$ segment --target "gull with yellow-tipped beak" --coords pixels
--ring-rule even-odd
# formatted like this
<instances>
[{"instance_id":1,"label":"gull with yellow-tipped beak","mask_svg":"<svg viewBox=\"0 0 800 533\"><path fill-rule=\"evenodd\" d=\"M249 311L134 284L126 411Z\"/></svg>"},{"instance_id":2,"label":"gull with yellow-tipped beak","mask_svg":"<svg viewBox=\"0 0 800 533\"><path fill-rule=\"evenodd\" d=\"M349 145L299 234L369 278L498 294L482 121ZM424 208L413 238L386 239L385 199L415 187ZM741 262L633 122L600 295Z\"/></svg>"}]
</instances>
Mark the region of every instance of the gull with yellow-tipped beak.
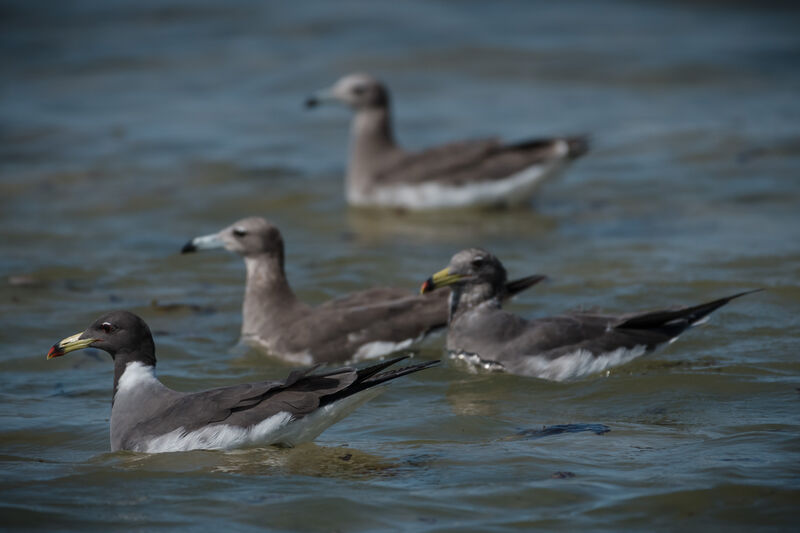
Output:
<instances>
[{"instance_id":1,"label":"gull with yellow-tipped beak","mask_svg":"<svg viewBox=\"0 0 800 533\"><path fill-rule=\"evenodd\" d=\"M447 349L451 355L484 368L559 381L587 376L625 363L675 339L686 330L705 321L712 312L736 298L757 291L746 291L694 306L618 315L591 313L575 313L528 320L502 309L506 270L496 257L483 249L474 248L455 253L448 267L434 274L423 284L421 292L427 293L443 287L451 288Z\"/></svg>"}]
</instances>

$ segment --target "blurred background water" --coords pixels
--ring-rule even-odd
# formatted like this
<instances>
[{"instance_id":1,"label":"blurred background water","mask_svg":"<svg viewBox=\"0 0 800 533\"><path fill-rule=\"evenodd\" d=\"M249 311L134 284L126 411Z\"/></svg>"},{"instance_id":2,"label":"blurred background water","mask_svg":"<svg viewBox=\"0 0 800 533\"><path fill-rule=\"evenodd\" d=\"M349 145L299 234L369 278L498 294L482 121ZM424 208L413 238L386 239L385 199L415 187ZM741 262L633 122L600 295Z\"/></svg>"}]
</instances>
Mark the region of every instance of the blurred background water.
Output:
<instances>
[{"instance_id":1,"label":"blurred background water","mask_svg":"<svg viewBox=\"0 0 800 533\"><path fill-rule=\"evenodd\" d=\"M191 530L440 531L620 529L787 530L795 528L800 497L800 364L797 359L800 291L800 15L790 2L476 2L305 2L115 1L29 2L6 0L0 3L0 512L3 529L83 530ZM310 303L376 284L416 288L463 246L485 245L504 261L511 276L547 272L552 280L517 299L510 307L531 317L587 306L619 311L695 303L758 286L769 290L734 302L671 346L603 376L562 384L505 375L473 375L452 363L405 379L309 444L290 450L271 449L148 455L107 452L112 371L107 355L91 350L46 363L47 348L113 307L141 313L155 333L163 382L185 391L283 375L291 367L237 346L244 272L240 259L221 252L180 257L181 244L248 215L266 215L285 233L289 281ZM345 109L301 110L303 97L354 70L381 76L393 90L398 138L408 148L488 134L514 139L563 134L591 133L593 149L521 211L412 214L347 210L342 194L349 114ZM436 336L416 350L423 359L442 357L443 336ZM556 424L611 431L540 433L542 426Z\"/></svg>"}]
</instances>

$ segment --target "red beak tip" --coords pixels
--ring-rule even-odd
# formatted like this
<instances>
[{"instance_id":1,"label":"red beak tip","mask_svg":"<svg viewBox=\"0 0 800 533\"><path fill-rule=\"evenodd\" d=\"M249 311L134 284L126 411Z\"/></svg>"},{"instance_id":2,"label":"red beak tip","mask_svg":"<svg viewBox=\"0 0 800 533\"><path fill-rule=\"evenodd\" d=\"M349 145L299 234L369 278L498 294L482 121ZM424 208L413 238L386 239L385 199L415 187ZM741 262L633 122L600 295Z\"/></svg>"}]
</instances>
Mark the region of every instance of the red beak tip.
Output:
<instances>
[{"instance_id":1,"label":"red beak tip","mask_svg":"<svg viewBox=\"0 0 800 533\"><path fill-rule=\"evenodd\" d=\"M57 357L64 355L64 354L65 353L58 349L59 348L55 345L51 347L47 354L47 360Z\"/></svg>"}]
</instances>

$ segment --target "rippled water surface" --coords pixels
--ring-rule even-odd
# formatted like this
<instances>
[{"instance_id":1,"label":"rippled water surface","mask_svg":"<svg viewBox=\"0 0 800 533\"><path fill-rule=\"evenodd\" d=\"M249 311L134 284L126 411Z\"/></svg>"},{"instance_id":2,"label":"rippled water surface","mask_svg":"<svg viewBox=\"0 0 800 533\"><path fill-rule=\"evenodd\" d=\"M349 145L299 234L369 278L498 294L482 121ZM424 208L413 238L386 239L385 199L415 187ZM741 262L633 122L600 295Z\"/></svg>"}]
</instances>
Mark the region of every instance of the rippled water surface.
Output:
<instances>
[{"instance_id":1,"label":"rippled water surface","mask_svg":"<svg viewBox=\"0 0 800 533\"><path fill-rule=\"evenodd\" d=\"M3 529L82 530L136 529L368 531L607 530L794 529L800 500L800 368L798 357L800 282L800 18L791 3L705 2L194 2L3 2L0 6L0 373L0 513ZM244 272L241 260L222 252L180 256L184 241L253 214L270 217L285 233L289 277L300 296L312 302L378 284L415 288L460 248L482 244L502 258L512 276L546 272L552 279L512 302L513 310L533 317L587 306L622 311L700 302L750 288L767 288L718 310L708 325L688 333L675 344L607 374L564 384L498 374L472 374L452 362L396 382L381 395L307 445L296 448L147 455L107 452L112 370L106 354L90 350L45 362L47 348L113 307L141 313L155 333L163 382L185 391L286 374L291 367L237 346ZM411 147L492 133L512 139L551 134L590 133L594 149L521 211L411 214L347 210L342 188L349 113L344 109L301 110L303 97L355 69L374 72L392 86L400 140ZM443 335L421 344L416 353L422 360L442 357Z\"/></svg>"}]
</instances>

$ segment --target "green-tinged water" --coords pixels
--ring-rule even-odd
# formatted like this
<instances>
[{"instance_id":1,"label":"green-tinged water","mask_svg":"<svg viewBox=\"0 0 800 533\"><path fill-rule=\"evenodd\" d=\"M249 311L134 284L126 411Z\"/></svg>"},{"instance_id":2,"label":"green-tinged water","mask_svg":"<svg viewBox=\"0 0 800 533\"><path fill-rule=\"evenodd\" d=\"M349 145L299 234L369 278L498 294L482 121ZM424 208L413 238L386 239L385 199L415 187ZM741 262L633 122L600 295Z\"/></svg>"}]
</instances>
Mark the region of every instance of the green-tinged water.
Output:
<instances>
[{"instance_id":1,"label":"green-tinged water","mask_svg":"<svg viewBox=\"0 0 800 533\"><path fill-rule=\"evenodd\" d=\"M89 530L477 531L524 530L794 530L800 501L800 120L800 16L792 5L701 2L439 2L223 3L169 2L4 2L0 8L0 507L0 529ZM311 303L377 284L416 289L462 247L486 246L503 260L512 277L545 272L551 279L520 296L508 307L531 317L584 307L623 311L701 302L752 288L768 289L732 302L676 343L604 375L564 384L501 374L474 374L452 362L402 379L311 443L295 448L161 454L108 453L112 368L107 354L89 350L46 362L47 349L109 309L125 308L142 315L155 333L161 379L174 389L189 390L284 376L292 367L237 345L244 271L241 259L221 251L179 256L183 243L250 215L264 215L280 226L287 244L287 271L298 294ZM356 69L380 75L393 89L399 139L411 148L492 133L511 139L566 133L591 133L593 150L523 210L415 214L346 209L342 184L350 114L343 109L301 110L303 97ZM437 334L415 350L420 359L442 358L444 337Z\"/></svg>"}]
</instances>

